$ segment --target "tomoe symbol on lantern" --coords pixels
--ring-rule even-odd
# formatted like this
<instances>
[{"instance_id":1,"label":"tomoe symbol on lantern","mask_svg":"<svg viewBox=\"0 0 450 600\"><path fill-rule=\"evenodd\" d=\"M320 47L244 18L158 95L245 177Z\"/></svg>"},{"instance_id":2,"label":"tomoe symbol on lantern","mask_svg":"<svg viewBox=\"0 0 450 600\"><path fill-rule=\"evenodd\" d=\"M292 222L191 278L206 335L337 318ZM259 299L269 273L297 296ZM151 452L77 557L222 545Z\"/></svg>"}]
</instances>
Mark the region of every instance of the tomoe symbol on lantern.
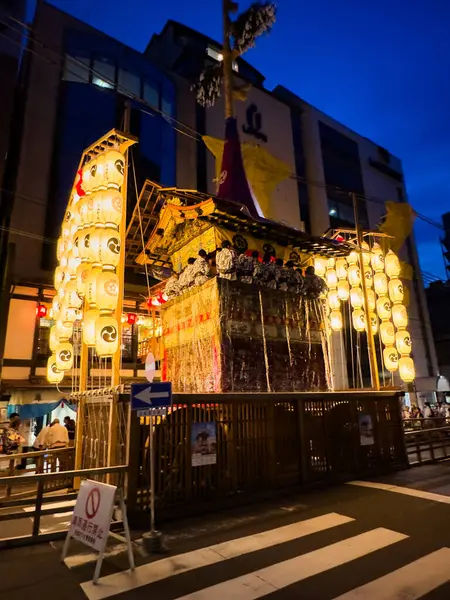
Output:
<instances>
[{"instance_id":1,"label":"tomoe symbol on lantern","mask_svg":"<svg viewBox=\"0 0 450 600\"><path fill-rule=\"evenodd\" d=\"M122 175L124 174L124 161L120 159L117 159L115 162L115 166L118 172Z\"/></svg>"},{"instance_id":2,"label":"tomoe symbol on lantern","mask_svg":"<svg viewBox=\"0 0 450 600\"><path fill-rule=\"evenodd\" d=\"M120 243L119 239L114 237L115 238L109 238L107 245L108 249L114 254L119 254L120 252Z\"/></svg>"},{"instance_id":3,"label":"tomoe symbol on lantern","mask_svg":"<svg viewBox=\"0 0 450 600\"><path fill-rule=\"evenodd\" d=\"M106 325L101 331L101 337L104 341L109 343L112 342L116 341L117 337L117 332L116 328L110 325Z\"/></svg>"},{"instance_id":4,"label":"tomoe symbol on lantern","mask_svg":"<svg viewBox=\"0 0 450 600\"><path fill-rule=\"evenodd\" d=\"M70 362L71 358L71 354L70 350L63 350L59 353L59 357L62 362Z\"/></svg>"}]
</instances>

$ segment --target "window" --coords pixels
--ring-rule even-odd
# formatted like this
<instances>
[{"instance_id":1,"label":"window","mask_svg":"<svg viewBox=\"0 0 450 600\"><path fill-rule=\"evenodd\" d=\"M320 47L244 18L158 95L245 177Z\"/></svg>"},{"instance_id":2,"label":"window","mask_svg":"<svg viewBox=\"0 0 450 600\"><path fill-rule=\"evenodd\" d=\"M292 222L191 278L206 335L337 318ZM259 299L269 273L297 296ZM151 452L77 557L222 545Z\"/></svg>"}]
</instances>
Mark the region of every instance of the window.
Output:
<instances>
[{"instance_id":1,"label":"window","mask_svg":"<svg viewBox=\"0 0 450 600\"><path fill-rule=\"evenodd\" d=\"M93 66L93 70L94 72L92 81L96 85L103 88L113 88L115 84L115 66L113 62L105 58L94 59Z\"/></svg>"},{"instance_id":2,"label":"window","mask_svg":"<svg viewBox=\"0 0 450 600\"><path fill-rule=\"evenodd\" d=\"M173 115L173 104L169 101L163 98L162 101L162 106L161 108L164 115L167 116L172 117Z\"/></svg>"},{"instance_id":3,"label":"window","mask_svg":"<svg viewBox=\"0 0 450 600\"><path fill-rule=\"evenodd\" d=\"M139 76L123 69L119 69L118 84L119 92L126 90L135 96L140 97L141 93L141 81Z\"/></svg>"},{"instance_id":4,"label":"window","mask_svg":"<svg viewBox=\"0 0 450 600\"><path fill-rule=\"evenodd\" d=\"M144 100L152 106L159 108L159 90L158 85L154 83L149 81L145 81L143 88L143 96Z\"/></svg>"},{"instance_id":5,"label":"window","mask_svg":"<svg viewBox=\"0 0 450 600\"><path fill-rule=\"evenodd\" d=\"M81 83L89 83L89 70L90 62L89 58L83 57L72 57L66 54L64 68L63 79L66 81Z\"/></svg>"}]
</instances>

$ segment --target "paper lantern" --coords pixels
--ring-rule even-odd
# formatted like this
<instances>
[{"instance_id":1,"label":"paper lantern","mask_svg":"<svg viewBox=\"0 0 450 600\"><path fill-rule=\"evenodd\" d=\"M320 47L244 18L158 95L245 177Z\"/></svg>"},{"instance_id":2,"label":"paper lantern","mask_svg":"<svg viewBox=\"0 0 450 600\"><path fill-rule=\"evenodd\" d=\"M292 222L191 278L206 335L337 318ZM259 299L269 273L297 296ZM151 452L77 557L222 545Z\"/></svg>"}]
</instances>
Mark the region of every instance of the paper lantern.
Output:
<instances>
[{"instance_id":1,"label":"paper lantern","mask_svg":"<svg viewBox=\"0 0 450 600\"><path fill-rule=\"evenodd\" d=\"M381 248L378 244L374 244L372 248L371 259L371 263L372 267L375 272L379 272L384 271L385 265L383 252Z\"/></svg>"},{"instance_id":2,"label":"paper lantern","mask_svg":"<svg viewBox=\"0 0 450 600\"><path fill-rule=\"evenodd\" d=\"M100 264L105 267L115 267L119 264L120 256L120 239L118 231L116 229L109 227L103 228L95 228L95 229L90 238L90 256L92 261Z\"/></svg>"},{"instance_id":3,"label":"paper lantern","mask_svg":"<svg viewBox=\"0 0 450 600\"><path fill-rule=\"evenodd\" d=\"M385 269L386 273L390 278L399 277L401 271L401 267L400 262L398 258L392 250L389 250L385 257Z\"/></svg>"},{"instance_id":4,"label":"paper lantern","mask_svg":"<svg viewBox=\"0 0 450 600\"><path fill-rule=\"evenodd\" d=\"M138 315L135 313L127 313L126 317L126 321L129 325L133 325L137 323L138 319Z\"/></svg>"},{"instance_id":5,"label":"paper lantern","mask_svg":"<svg viewBox=\"0 0 450 600\"><path fill-rule=\"evenodd\" d=\"M369 266L365 266L364 269L364 274L366 286L368 288L372 288L373 286L373 271L371 267Z\"/></svg>"},{"instance_id":6,"label":"paper lantern","mask_svg":"<svg viewBox=\"0 0 450 600\"><path fill-rule=\"evenodd\" d=\"M321 257L316 257L314 260L315 275L316 274L321 277L324 277L326 270L327 264L327 260Z\"/></svg>"},{"instance_id":7,"label":"paper lantern","mask_svg":"<svg viewBox=\"0 0 450 600\"><path fill-rule=\"evenodd\" d=\"M63 380L64 376L64 372L58 369L56 361L56 354L49 357L47 364L47 381L52 384L58 384Z\"/></svg>"},{"instance_id":8,"label":"paper lantern","mask_svg":"<svg viewBox=\"0 0 450 600\"><path fill-rule=\"evenodd\" d=\"M338 258L336 261L336 272L338 279L343 280L347 279L348 264L346 259L344 258Z\"/></svg>"},{"instance_id":9,"label":"paper lantern","mask_svg":"<svg viewBox=\"0 0 450 600\"><path fill-rule=\"evenodd\" d=\"M64 251L64 243L65 245L64 239L60 237L57 242L57 252L56 252L58 263L61 259L61 257Z\"/></svg>"},{"instance_id":10,"label":"paper lantern","mask_svg":"<svg viewBox=\"0 0 450 600\"><path fill-rule=\"evenodd\" d=\"M348 280L350 284L350 286L355 287L360 285L361 283L361 272L359 266L355 264L353 264L349 266L348 273Z\"/></svg>"},{"instance_id":11,"label":"paper lantern","mask_svg":"<svg viewBox=\"0 0 450 600\"><path fill-rule=\"evenodd\" d=\"M367 266L371 264L371 255L369 246L367 242L362 242L361 247L363 251L362 253L363 261L363 266Z\"/></svg>"},{"instance_id":12,"label":"paper lantern","mask_svg":"<svg viewBox=\"0 0 450 600\"><path fill-rule=\"evenodd\" d=\"M52 352L55 352L57 346L58 346L59 342L59 338L57 330L56 325L54 325L50 328L49 337L49 347Z\"/></svg>"},{"instance_id":13,"label":"paper lantern","mask_svg":"<svg viewBox=\"0 0 450 600\"><path fill-rule=\"evenodd\" d=\"M98 181L97 176L97 163L98 159L95 157L85 164L82 170L82 176L83 188L86 194L90 194L94 189Z\"/></svg>"},{"instance_id":14,"label":"paper lantern","mask_svg":"<svg viewBox=\"0 0 450 600\"><path fill-rule=\"evenodd\" d=\"M77 283L75 279L71 279L67 284L65 290L65 297L64 301L69 309L79 309L82 305L82 300L77 292Z\"/></svg>"},{"instance_id":15,"label":"paper lantern","mask_svg":"<svg viewBox=\"0 0 450 600\"><path fill-rule=\"evenodd\" d=\"M112 357L119 347L119 332L117 320L111 316L100 316L96 322L96 346L95 344L96 351L99 357Z\"/></svg>"},{"instance_id":16,"label":"paper lantern","mask_svg":"<svg viewBox=\"0 0 450 600\"><path fill-rule=\"evenodd\" d=\"M404 329L398 330L395 337L396 341L396 345L398 352L402 355L409 355L412 350L412 344L411 337L408 331Z\"/></svg>"},{"instance_id":17,"label":"paper lantern","mask_svg":"<svg viewBox=\"0 0 450 600\"><path fill-rule=\"evenodd\" d=\"M328 286L328 287L332 289L337 287L337 283L338 281L337 277L336 272L335 270L331 268L327 268L326 273L326 282Z\"/></svg>"},{"instance_id":18,"label":"paper lantern","mask_svg":"<svg viewBox=\"0 0 450 600\"><path fill-rule=\"evenodd\" d=\"M334 257L331 257L327 259L327 268L331 269L335 268L336 261Z\"/></svg>"},{"instance_id":19,"label":"paper lantern","mask_svg":"<svg viewBox=\"0 0 450 600\"><path fill-rule=\"evenodd\" d=\"M82 230L77 230L74 235L73 238L73 244L72 253L75 258L81 258L79 252L80 239L82 235Z\"/></svg>"},{"instance_id":20,"label":"paper lantern","mask_svg":"<svg viewBox=\"0 0 450 600\"><path fill-rule=\"evenodd\" d=\"M81 259L74 256L72 252L68 259L68 261L66 269L66 275L70 280L70 278L75 279L76 277L76 272L79 265L81 261Z\"/></svg>"},{"instance_id":21,"label":"paper lantern","mask_svg":"<svg viewBox=\"0 0 450 600\"><path fill-rule=\"evenodd\" d=\"M96 283L96 303L97 307L102 313L114 311L117 306L119 290L119 277L114 271L103 271L98 276Z\"/></svg>"},{"instance_id":22,"label":"paper lantern","mask_svg":"<svg viewBox=\"0 0 450 600\"><path fill-rule=\"evenodd\" d=\"M338 331L342 330L343 326L343 324L342 315L340 311L335 310L331 312L330 317L330 326L333 331Z\"/></svg>"},{"instance_id":23,"label":"paper lantern","mask_svg":"<svg viewBox=\"0 0 450 600\"><path fill-rule=\"evenodd\" d=\"M38 304L36 308L36 317L39 319L48 317L47 316L48 311L46 306L42 304Z\"/></svg>"},{"instance_id":24,"label":"paper lantern","mask_svg":"<svg viewBox=\"0 0 450 600\"><path fill-rule=\"evenodd\" d=\"M56 329L56 333L60 342L69 340L72 335L73 331L73 325L71 322L69 325L65 325L65 323L60 319L58 319L55 324Z\"/></svg>"},{"instance_id":25,"label":"paper lantern","mask_svg":"<svg viewBox=\"0 0 450 600\"><path fill-rule=\"evenodd\" d=\"M91 194L83 197L80 201L77 207L78 216L79 222L80 227L84 227L89 226L93 223L93 200Z\"/></svg>"},{"instance_id":26,"label":"paper lantern","mask_svg":"<svg viewBox=\"0 0 450 600\"><path fill-rule=\"evenodd\" d=\"M84 227L80 232L79 238L78 253L81 260L89 260L91 256L91 236L94 231L94 227Z\"/></svg>"},{"instance_id":27,"label":"paper lantern","mask_svg":"<svg viewBox=\"0 0 450 600\"><path fill-rule=\"evenodd\" d=\"M106 189L105 176L105 154L101 152L95 159L95 170L91 170L92 192L95 192L99 190Z\"/></svg>"},{"instance_id":28,"label":"paper lantern","mask_svg":"<svg viewBox=\"0 0 450 600\"><path fill-rule=\"evenodd\" d=\"M81 313L78 309L71 307L67 306L66 300L64 300L61 308L60 315L60 319L65 327L73 329L73 325L75 321L81 317Z\"/></svg>"},{"instance_id":29,"label":"paper lantern","mask_svg":"<svg viewBox=\"0 0 450 600\"><path fill-rule=\"evenodd\" d=\"M378 318L375 313L371 312L370 314L369 312L369 321L371 325L372 333L373 335L377 334L379 325L379 321Z\"/></svg>"},{"instance_id":30,"label":"paper lantern","mask_svg":"<svg viewBox=\"0 0 450 600\"><path fill-rule=\"evenodd\" d=\"M386 368L389 372L395 372L399 367L399 358L397 350L394 346L387 346L383 351L383 361Z\"/></svg>"},{"instance_id":31,"label":"paper lantern","mask_svg":"<svg viewBox=\"0 0 450 600\"><path fill-rule=\"evenodd\" d=\"M58 296L55 296L52 301L51 316L51 318L55 321L59 320L58 319L60 314L61 304Z\"/></svg>"},{"instance_id":32,"label":"paper lantern","mask_svg":"<svg viewBox=\"0 0 450 600\"><path fill-rule=\"evenodd\" d=\"M106 226L115 227L119 227L122 219L123 211L123 198L121 193L118 190L110 189L102 193L102 219Z\"/></svg>"},{"instance_id":33,"label":"paper lantern","mask_svg":"<svg viewBox=\"0 0 450 600\"><path fill-rule=\"evenodd\" d=\"M103 180L107 188L114 188L118 189L123 185L125 165L124 155L116 149L113 149L106 152L104 156L104 173Z\"/></svg>"},{"instance_id":34,"label":"paper lantern","mask_svg":"<svg viewBox=\"0 0 450 600\"><path fill-rule=\"evenodd\" d=\"M349 255L347 258L349 265L357 265L359 262L359 253L355 250L353 250Z\"/></svg>"},{"instance_id":35,"label":"paper lantern","mask_svg":"<svg viewBox=\"0 0 450 600\"><path fill-rule=\"evenodd\" d=\"M403 285L400 279L396 278L390 279L388 286L390 300L394 303L400 303L403 301L404 297Z\"/></svg>"},{"instance_id":36,"label":"paper lantern","mask_svg":"<svg viewBox=\"0 0 450 600\"><path fill-rule=\"evenodd\" d=\"M100 316L100 311L97 309L90 309L84 312L83 323L82 339L84 344L90 347L94 347L96 344L96 323Z\"/></svg>"},{"instance_id":37,"label":"paper lantern","mask_svg":"<svg viewBox=\"0 0 450 600\"><path fill-rule=\"evenodd\" d=\"M97 281L98 277L101 272L101 268L98 266L92 266L87 274L85 289L85 299L89 307L95 307L97 299Z\"/></svg>"},{"instance_id":38,"label":"paper lantern","mask_svg":"<svg viewBox=\"0 0 450 600\"><path fill-rule=\"evenodd\" d=\"M408 356L402 356L399 361L399 370L400 378L406 383L411 383L415 378L415 369L414 362L412 358Z\"/></svg>"},{"instance_id":39,"label":"paper lantern","mask_svg":"<svg viewBox=\"0 0 450 600\"><path fill-rule=\"evenodd\" d=\"M370 289L366 289L368 305L368 311L371 312L375 311L376 307L376 298L374 290L369 288Z\"/></svg>"},{"instance_id":40,"label":"paper lantern","mask_svg":"<svg viewBox=\"0 0 450 600\"><path fill-rule=\"evenodd\" d=\"M394 304L392 308L392 318L394 323L397 328L403 328L407 327L408 323L408 317L406 309L403 304Z\"/></svg>"},{"instance_id":41,"label":"paper lantern","mask_svg":"<svg viewBox=\"0 0 450 600\"><path fill-rule=\"evenodd\" d=\"M65 278L65 270L63 267L59 266L55 268L54 277L54 287L57 292L63 283Z\"/></svg>"},{"instance_id":42,"label":"paper lantern","mask_svg":"<svg viewBox=\"0 0 450 600\"><path fill-rule=\"evenodd\" d=\"M71 343L67 341L59 343L57 347L55 352L55 356L56 368L61 371L66 371L72 369L73 365L73 347Z\"/></svg>"},{"instance_id":43,"label":"paper lantern","mask_svg":"<svg viewBox=\"0 0 450 600\"><path fill-rule=\"evenodd\" d=\"M387 296L384 296L377 299L376 304L376 312L381 320L390 320L391 316L391 302Z\"/></svg>"},{"instance_id":44,"label":"paper lantern","mask_svg":"<svg viewBox=\"0 0 450 600\"><path fill-rule=\"evenodd\" d=\"M376 272L374 278L374 287L376 292L378 296L382 296L387 294L388 292L388 282L387 277L384 272Z\"/></svg>"},{"instance_id":45,"label":"paper lantern","mask_svg":"<svg viewBox=\"0 0 450 600\"><path fill-rule=\"evenodd\" d=\"M337 293L340 300L345 301L349 299L350 289L349 283L345 280L346 281L338 281L337 286Z\"/></svg>"},{"instance_id":46,"label":"paper lantern","mask_svg":"<svg viewBox=\"0 0 450 600\"><path fill-rule=\"evenodd\" d=\"M104 224L102 212L103 191L95 191L92 195L92 224L95 226L103 226Z\"/></svg>"},{"instance_id":47,"label":"paper lantern","mask_svg":"<svg viewBox=\"0 0 450 600\"><path fill-rule=\"evenodd\" d=\"M86 297L85 296L86 290L86 286L88 274L91 268L91 263L87 262L88 261L84 261L80 263L77 269L76 276L76 286L78 295L82 298Z\"/></svg>"},{"instance_id":48,"label":"paper lantern","mask_svg":"<svg viewBox=\"0 0 450 600\"><path fill-rule=\"evenodd\" d=\"M364 299L362 289L359 287L352 287L350 291L350 301L353 308L357 309L361 308L364 304Z\"/></svg>"},{"instance_id":49,"label":"paper lantern","mask_svg":"<svg viewBox=\"0 0 450 600\"><path fill-rule=\"evenodd\" d=\"M395 342L395 329L393 323L390 321L383 321L380 326L380 335L383 345L388 346L392 346Z\"/></svg>"},{"instance_id":50,"label":"paper lantern","mask_svg":"<svg viewBox=\"0 0 450 600\"><path fill-rule=\"evenodd\" d=\"M352 318L353 326L356 331L361 332L365 330L366 324L366 319L364 311L360 309L355 309L352 314Z\"/></svg>"}]
</instances>

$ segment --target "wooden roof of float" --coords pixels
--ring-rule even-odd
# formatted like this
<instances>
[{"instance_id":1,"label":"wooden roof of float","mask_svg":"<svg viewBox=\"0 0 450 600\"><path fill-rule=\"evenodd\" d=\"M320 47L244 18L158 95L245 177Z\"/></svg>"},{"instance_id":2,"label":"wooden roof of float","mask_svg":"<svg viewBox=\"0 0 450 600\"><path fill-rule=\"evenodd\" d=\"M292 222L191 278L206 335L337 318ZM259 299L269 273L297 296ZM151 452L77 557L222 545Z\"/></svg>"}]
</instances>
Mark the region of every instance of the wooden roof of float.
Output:
<instances>
[{"instance_id":1,"label":"wooden roof of float","mask_svg":"<svg viewBox=\"0 0 450 600\"><path fill-rule=\"evenodd\" d=\"M127 265L132 260L141 265L148 264L159 266L169 266L170 257L175 249L177 231L186 221L199 221L198 233L212 226L218 227L237 232L294 249L302 253L327 257L347 256L353 249L352 245L327 238L313 236L286 225L263 218L253 218L244 206L233 202L192 190L182 190L175 188L162 188L151 181L147 181L139 197L139 209L135 209L132 220L127 230ZM144 237L147 241L144 252L142 250L142 239L139 221L139 212Z\"/></svg>"}]
</instances>

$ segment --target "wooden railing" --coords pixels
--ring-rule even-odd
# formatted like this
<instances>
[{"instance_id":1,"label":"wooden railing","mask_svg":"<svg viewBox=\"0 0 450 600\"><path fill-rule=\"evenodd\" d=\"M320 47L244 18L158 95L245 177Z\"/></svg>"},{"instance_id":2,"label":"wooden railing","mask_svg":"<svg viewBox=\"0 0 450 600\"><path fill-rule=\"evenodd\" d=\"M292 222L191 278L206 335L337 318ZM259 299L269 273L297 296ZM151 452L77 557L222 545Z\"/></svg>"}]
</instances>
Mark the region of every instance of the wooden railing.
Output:
<instances>
[{"instance_id":1,"label":"wooden railing","mask_svg":"<svg viewBox=\"0 0 450 600\"><path fill-rule=\"evenodd\" d=\"M405 421L405 436L408 459L410 465L417 465L441 461L450 458L450 423L444 418L436 418L414 419Z\"/></svg>"}]
</instances>

